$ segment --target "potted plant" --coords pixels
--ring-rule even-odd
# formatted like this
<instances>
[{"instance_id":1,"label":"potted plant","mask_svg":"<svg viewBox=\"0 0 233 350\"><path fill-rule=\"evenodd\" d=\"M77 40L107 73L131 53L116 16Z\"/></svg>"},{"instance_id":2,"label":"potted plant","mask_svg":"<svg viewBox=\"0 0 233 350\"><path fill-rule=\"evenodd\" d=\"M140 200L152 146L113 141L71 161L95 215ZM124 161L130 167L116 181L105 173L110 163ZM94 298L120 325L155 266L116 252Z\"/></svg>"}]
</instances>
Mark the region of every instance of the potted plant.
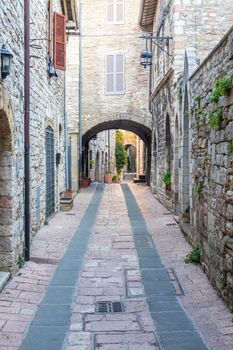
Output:
<instances>
[{"instance_id":1,"label":"potted plant","mask_svg":"<svg viewBox=\"0 0 233 350\"><path fill-rule=\"evenodd\" d=\"M112 178L112 182L114 183L118 183L119 181L117 174L116 176L115 174Z\"/></svg>"},{"instance_id":2,"label":"potted plant","mask_svg":"<svg viewBox=\"0 0 233 350\"><path fill-rule=\"evenodd\" d=\"M166 191L171 192L171 173L170 171L166 171L163 176L163 182L166 186Z\"/></svg>"},{"instance_id":3,"label":"potted plant","mask_svg":"<svg viewBox=\"0 0 233 350\"><path fill-rule=\"evenodd\" d=\"M84 188L88 187L90 185L91 181L91 179L89 178L82 178L81 181L81 187Z\"/></svg>"},{"instance_id":4,"label":"potted plant","mask_svg":"<svg viewBox=\"0 0 233 350\"><path fill-rule=\"evenodd\" d=\"M112 181L112 174L110 170L109 170L105 172L104 178L104 182L107 183L111 183Z\"/></svg>"}]
</instances>

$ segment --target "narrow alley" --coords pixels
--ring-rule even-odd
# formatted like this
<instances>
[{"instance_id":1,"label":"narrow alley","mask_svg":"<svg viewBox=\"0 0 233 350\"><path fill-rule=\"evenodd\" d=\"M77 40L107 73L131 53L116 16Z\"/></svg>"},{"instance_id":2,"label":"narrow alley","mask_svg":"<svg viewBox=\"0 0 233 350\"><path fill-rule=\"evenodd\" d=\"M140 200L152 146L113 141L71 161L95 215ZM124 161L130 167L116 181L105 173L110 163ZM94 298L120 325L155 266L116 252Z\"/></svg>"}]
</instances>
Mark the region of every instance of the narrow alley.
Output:
<instances>
[{"instance_id":1,"label":"narrow alley","mask_svg":"<svg viewBox=\"0 0 233 350\"><path fill-rule=\"evenodd\" d=\"M154 197L147 186L129 183L120 184L94 184L82 191L76 198L74 208L69 212L59 213L35 235L32 245L32 257L7 285L0 296L0 350L56 350L60 349L69 350L142 350L162 349L167 350L232 350L233 338L232 315L212 287L199 265L185 263L184 258L191 248L182 234L171 213L162 206Z\"/></svg>"}]
</instances>

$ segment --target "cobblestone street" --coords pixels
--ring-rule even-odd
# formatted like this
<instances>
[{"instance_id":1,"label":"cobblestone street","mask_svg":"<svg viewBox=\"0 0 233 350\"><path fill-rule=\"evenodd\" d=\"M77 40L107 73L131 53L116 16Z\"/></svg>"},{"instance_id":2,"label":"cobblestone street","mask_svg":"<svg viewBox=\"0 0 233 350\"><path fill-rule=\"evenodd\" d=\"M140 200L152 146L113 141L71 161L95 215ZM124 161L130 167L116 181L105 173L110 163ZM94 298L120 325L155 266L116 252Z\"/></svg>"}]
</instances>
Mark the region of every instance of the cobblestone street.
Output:
<instances>
[{"instance_id":1,"label":"cobblestone street","mask_svg":"<svg viewBox=\"0 0 233 350\"><path fill-rule=\"evenodd\" d=\"M154 349L177 350L233 350L233 337L232 314L217 295L199 265L185 263L184 258L191 248L183 236L173 217L153 196L147 186L128 183L121 185L117 184L92 186L82 191L76 198L74 208L69 212L59 213L36 234L32 246L32 261L26 263L0 294L0 350L96 350L150 350Z\"/></svg>"}]
</instances>

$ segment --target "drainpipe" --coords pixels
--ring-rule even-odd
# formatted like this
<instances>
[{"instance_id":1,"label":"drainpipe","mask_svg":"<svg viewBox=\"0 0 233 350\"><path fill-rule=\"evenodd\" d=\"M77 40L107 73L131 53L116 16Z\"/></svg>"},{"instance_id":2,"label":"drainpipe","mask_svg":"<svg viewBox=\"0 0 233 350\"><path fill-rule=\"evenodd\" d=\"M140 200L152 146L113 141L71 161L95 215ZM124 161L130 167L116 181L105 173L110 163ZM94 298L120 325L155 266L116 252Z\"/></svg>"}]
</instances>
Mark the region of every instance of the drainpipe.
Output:
<instances>
[{"instance_id":1,"label":"drainpipe","mask_svg":"<svg viewBox=\"0 0 233 350\"><path fill-rule=\"evenodd\" d=\"M82 107L82 9L83 3L82 5L82 0L79 0L79 34L80 32L79 41L79 190L81 187L81 183L82 165L82 112L83 114Z\"/></svg>"},{"instance_id":2,"label":"drainpipe","mask_svg":"<svg viewBox=\"0 0 233 350\"><path fill-rule=\"evenodd\" d=\"M30 259L30 0L24 0L24 63L24 165L25 179L24 183L25 189L25 206L24 219L25 241L25 258L28 262Z\"/></svg>"},{"instance_id":3,"label":"drainpipe","mask_svg":"<svg viewBox=\"0 0 233 350\"><path fill-rule=\"evenodd\" d=\"M112 171L111 166L111 158L110 160L111 156L111 152L110 137L110 132L112 131L108 130L108 171L112 172L110 171Z\"/></svg>"},{"instance_id":4,"label":"drainpipe","mask_svg":"<svg viewBox=\"0 0 233 350\"><path fill-rule=\"evenodd\" d=\"M66 71L64 71L64 128L65 146L65 171L66 187L66 191L70 190L69 177L69 171L68 152L68 132L67 113L67 103L66 84Z\"/></svg>"}]
</instances>

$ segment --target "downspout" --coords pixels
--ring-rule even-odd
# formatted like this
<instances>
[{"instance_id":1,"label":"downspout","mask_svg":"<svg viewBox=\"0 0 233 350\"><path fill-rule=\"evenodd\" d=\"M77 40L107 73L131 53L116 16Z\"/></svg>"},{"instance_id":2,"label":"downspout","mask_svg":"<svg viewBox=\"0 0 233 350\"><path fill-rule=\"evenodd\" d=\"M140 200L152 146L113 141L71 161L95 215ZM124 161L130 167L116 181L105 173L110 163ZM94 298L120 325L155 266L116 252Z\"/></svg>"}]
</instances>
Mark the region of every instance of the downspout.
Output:
<instances>
[{"instance_id":1,"label":"downspout","mask_svg":"<svg viewBox=\"0 0 233 350\"><path fill-rule=\"evenodd\" d=\"M24 61L25 59L24 66L24 167L25 177L24 181L25 191L25 206L24 219L25 241L25 257L26 261L30 261L30 0L24 0Z\"/></svg>"},{"instance_id":2,"label":"downspout","mask_svg":"<svg viewBox=\"0 0 233 350\"><path fill-rule=\"evenodd\" d=\"M82 112L83 114L82 105L82 9L83 3L82 5L82 0L79 0L79 34L80 32L79 41L79 189L81 188L81 184L82 166Z\"/></svg>"},{"instance_id":3,"label":"downspout","mask_svg":"<svg viewBox=\"0 0 233 350\"><path fill-rule=\"evenodd\" d=\"M112 172L110 171L112 171L111 166L111 158L110 160L111 156L111 146L110 141L111 143L110 138L110 132L112 131L108 130L108 171Z\"/></svg>"},{"instance_id":4,"label":"downspout","mask_svg":"<svg viewBox=\"0 0 233 350\"><path fill-rule=\"evenodd\" d=\"M69 177L69 170L68 153L68 132L67 113L67 104L66 97L67 99L66 90L66 71L64 71L64 128L65 146L65 173L66 187L66 191L68 191L70 190Z\"/></svg>"}]
</instances>

